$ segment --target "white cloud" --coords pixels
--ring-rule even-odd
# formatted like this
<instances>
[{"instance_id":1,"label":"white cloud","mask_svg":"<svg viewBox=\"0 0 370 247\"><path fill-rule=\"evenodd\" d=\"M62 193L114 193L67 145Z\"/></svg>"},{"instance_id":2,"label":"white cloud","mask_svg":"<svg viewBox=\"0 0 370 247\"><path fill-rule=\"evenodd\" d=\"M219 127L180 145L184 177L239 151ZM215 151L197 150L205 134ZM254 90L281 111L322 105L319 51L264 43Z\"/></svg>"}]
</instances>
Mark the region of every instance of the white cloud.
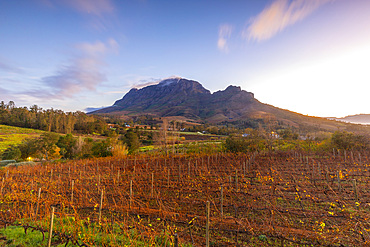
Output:
<instances>
[{"instance_id":1,"label":"white cloud","mask_svg":"<svg viewBox=\"0 0 370 247\"><path fill-rule=\"evenodd\" d=\"M94 43L82 43L77 45L76 47L82 52L89 55L90 56L95 56L104 54L108 52L117 52L119 48L119 46L117 42L113 39L109 39L106 43L99 41L98 41Z\"/></svg>"},{"instance_id":2,"label":"white cloud","mask_svg":"<svg viewBox=\"0 0 370 247\"><path fill-rule=\"evenodd\" d=\"M95 91L97 86L106 81L106 77L102 71L104 64L104 56L111 51L117 51L118 45L116 41L111 39L104 43L99 41L94 43L85 43L77 45L80 54L72 58L67 65L62 66L54 75L42 78L42 82L52 90L45 92L33 92L33 94L37 94L41 97L47 98L51 97L62 98L69 98L83 91Z\"/></svg>"},{"instance_id":3,"label":"white cloud","mask_svg":"<svg viewBox=\"0 0 370 247\"><path fill-rule=\"evenodd\" d=\"M227 42L231 35L233 30L233 28L231 25L227 24L224 24L219 27L219 32L217 45L219 50L224 52L228 52L229 48Z\"/></svg>"},{"instance_id":4,"label":"white cloud","mask_svg":"<svg viewBox=\"0 0 370 247\"><path fill-rule=\"evenodd\" d=\"M336 0L276 0L269 5L257 16L252 20L250 25L243 31L243 37L249 40L251 39L261 41L269 39L289 26L293 25L297 22L302 20L308 16L321 6Z\"/></svg>"}]
</instances>

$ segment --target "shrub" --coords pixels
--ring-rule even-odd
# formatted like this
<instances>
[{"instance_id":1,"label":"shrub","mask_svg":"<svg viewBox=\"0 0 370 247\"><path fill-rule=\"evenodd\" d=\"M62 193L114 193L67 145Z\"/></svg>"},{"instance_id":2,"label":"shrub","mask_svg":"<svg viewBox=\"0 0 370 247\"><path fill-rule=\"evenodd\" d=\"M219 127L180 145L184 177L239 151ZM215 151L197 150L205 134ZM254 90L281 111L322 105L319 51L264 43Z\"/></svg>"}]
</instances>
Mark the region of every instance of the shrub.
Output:
<instances>
[{"instance_id":1,"label":"shrub","mask_svg":"<svg viewBox=\"0 0 370 247\"><path fill-rule=\"evenodd\" d=\"M241 152L249 152L260 151L266 149L267 145L267 144L266 140L259 138L247 137L233 136L229 136L226 140L224 144L225 149L228 151L236 153Z\"/></svg>"}]
</instances>

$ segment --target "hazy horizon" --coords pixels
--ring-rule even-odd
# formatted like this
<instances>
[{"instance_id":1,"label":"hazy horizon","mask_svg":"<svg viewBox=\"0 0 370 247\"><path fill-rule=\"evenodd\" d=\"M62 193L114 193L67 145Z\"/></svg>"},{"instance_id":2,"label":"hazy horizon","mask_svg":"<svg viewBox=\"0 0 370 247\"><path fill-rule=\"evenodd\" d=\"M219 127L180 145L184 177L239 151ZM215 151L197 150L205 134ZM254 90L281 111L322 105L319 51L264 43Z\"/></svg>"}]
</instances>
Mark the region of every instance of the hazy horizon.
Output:
<instances>
[{"instance_id":1,"label":"hazy horizon","mask_svg":"<svg viewBox=\"0 0 370 247\"><path fill-rule=\"evenodd\" d=\"M15 102L17 106L29 106L36 104L44 108L52 108L73 111L112 105L134 86L142 85L172 76L177 76L198 81L212 92L223 90L229 85L240 86L244 91L252 92L259 101L306 115L325 117L340 117L359 114L370 114L367 104L370 74L367 65L370 59L370 0L317 0L209 1L97 0L31 0L27 1L1 1L0 6L0 89L0 100Z\"/></svg>"}]
</instances>

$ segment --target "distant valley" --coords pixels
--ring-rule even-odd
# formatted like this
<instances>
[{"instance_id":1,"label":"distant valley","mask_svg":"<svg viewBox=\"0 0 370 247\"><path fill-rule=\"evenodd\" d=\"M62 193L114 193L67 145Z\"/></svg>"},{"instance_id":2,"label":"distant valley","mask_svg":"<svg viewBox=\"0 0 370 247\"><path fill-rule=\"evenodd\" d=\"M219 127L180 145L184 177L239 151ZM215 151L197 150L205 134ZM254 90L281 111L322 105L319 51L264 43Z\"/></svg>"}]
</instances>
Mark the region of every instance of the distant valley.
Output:
<instances>
[{"instance_id":1,"label":"distant valley","mask_svg":"<svg viewBox=\"0 0 370 247\"><path fill-rule=\"evenodd\" d=\"M352 115L341 118L328 118L330 119L345 122L357 124L370 125L370 114L358 114L356 115Z\"/></svg>"}]
</instances>

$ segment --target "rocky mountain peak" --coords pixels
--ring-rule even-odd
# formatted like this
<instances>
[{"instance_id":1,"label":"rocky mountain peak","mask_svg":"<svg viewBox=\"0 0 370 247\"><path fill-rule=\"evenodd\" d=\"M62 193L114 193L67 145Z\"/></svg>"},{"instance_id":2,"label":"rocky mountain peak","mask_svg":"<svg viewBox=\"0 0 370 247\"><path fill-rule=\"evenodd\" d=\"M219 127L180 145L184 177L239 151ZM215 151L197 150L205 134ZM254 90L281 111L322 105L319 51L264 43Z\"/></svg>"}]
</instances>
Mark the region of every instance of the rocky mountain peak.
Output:
<instances>
[{"instance_id":1,"label":"rocky mountain peak","mask_svg":"<svg viewBox=\"0 0 370 247\"><path fill-rule=\"evenodd\" d=\"M133 88L121 99L116 101L113 106L98 111L97 113L105 113L121 111L139 114L152 114L160 116L183 116L195 119L211 118L214 116L229 119L233 116L242 115L242 111L249 105L254 104L255 100L252 94L243 90L237 86L229 86L223 91L219 91L212 94L209 90L205 89L199 82L178 77L172 77L160 81L154 85L147 86L141 89ZM235 108L238 113L233 112Z\"/></svg>"},{"instance_id":2,"label":"rocky mountain peak","mask_svg":"<svg viewBox=\"0 0 370 247\"><path fill-rule=\"evenodd\" d=\"M165 79L159 82L158 85L159 86L167 86L179 83L179 81L183 78L179 77L172 77Z\"/></svg>"}]
</instances>

